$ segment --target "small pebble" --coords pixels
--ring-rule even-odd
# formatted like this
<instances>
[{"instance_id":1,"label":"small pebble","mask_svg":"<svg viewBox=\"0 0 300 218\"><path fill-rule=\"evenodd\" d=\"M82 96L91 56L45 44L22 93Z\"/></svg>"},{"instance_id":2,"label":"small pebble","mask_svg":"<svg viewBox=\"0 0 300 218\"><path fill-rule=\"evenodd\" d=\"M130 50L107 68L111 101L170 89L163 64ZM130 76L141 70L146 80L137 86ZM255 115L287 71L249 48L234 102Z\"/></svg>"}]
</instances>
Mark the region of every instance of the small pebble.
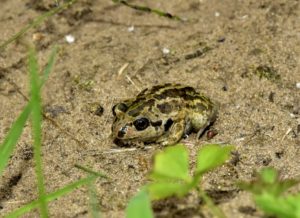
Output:
<instances>
[{"instance_id":1,"label":"small pebble","mask_svg":"<svg viewBox=\"0 0 300 218\"><path fill-rule=\"evenodd\" d=\"M167 48L163 48L162 50L163 54L169 54L170 52L171 51Z\"/></svg>"},{"instance_id":2,"label":"small pebble","mask_svg":"<svg viewBox=\"0 0 300 218\"><path fill-rule=\"evenodd\" d=\"M94 114L98 116L102 116L104 111L104 108L103 107L99 105L94 112Z\"/></svg>"},{"instance_id":3,"label":"small pebble","mask_svg":"<svg viewBox=\"0 0 300 218\"><path fill-rule=\"evenodd\" d=\"M225 42L226 38L225 37L221 37L216 41L220 43Z\"/></svg>"},{"instance_id":4,"label":"small pebble","mask_svg":"<svg viewBox=\"0 0 300 218\"><path fill-rule=\"evenodd\" d=\"M219 12L215 12L215 17L219 17L220 15L220 13Z\"/></svg>"},{"instance_id":5,"label":"small pebble","mask_svg":"<svg viewBox=\"0 0 300 218\"><path fill-rule=\"evenodd\" d=\"M296 84L296 88L300 89L300 82L297 82Z\"/></svg>"},{"instance_id":6,"label":"small pebble","mask_svg":"<svg viewBox=\"0 0 300 218\"><path fill-rule=\"evenodd\" d=\"M75 37L72 35L70 34L65 36L65 40L70 44L75 42Z\"/></svg>"},{"instance_id":7,"label":"small pebble","mask_svg":"<svg viewBox=\"0 0 300 218\"><path fill-rule=\"evenodd\" d=\"M133 32L135 28L133 25L129 27L128 27L127 31L128 29L128 32Z\"/></svg>"},{"instance_id":8,"label":"small pebble","mask_svg":"<svg viewBox=\"0 0 300 218\"><path fill-rule=\"evenodd\" d=\"M247 19L248 17L248 15L245 15L240 18L242 19Z\"/></svg>"},{"instance_id":9,"label":"small pebble","mask_svg":"<svg viewBox=\"0 0 300 218\"><path fill-rule=\"evenodd\" d=\"M208 130L207 133L207 139L210 140L211 139L219 133L215 130Z\"/></svg>"}]
</instances>

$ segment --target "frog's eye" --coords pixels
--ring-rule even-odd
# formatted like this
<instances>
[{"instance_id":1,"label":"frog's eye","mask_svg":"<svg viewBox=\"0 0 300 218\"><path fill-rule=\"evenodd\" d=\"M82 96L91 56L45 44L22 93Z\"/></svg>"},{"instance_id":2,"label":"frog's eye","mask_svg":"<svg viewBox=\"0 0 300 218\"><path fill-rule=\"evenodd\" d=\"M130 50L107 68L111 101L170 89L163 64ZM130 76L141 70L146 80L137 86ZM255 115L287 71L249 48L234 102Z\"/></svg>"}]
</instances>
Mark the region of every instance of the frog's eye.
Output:
<instances>
[{"instance_id":1,"label":"frog's eye","mask_svg":"<svg viewBox=\"0 0 300 218\"><path fill-rule=\"evenodd\" d=\"M114 116L117 116L121 114L125 113L128 108L126 104L122 103L120 103L115 105L114 105L112 109L112 112Z\"/></svg>"},{"instance_id":2,"label":"frog's eye","mask_svg":"<svg viewBox=\"0 0 300 218\"><path fill-rule=\"evenodd\" d=\"M148 127L150 123L148 119L143 117L144 118L140 118L134 121L133 124L138 131L140 131L144 130Z\"/></svg>"}]
</instances>

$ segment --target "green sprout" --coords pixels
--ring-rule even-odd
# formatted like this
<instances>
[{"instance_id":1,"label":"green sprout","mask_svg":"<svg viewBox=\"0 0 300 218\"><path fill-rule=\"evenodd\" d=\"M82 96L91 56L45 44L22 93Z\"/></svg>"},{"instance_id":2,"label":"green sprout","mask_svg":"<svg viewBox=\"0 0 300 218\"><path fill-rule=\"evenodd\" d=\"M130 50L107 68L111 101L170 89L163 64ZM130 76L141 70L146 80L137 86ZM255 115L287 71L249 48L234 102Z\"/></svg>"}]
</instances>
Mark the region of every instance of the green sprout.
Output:
<instances>
[{"instance_id":1,"label":"green sprout","mask_svg":"<svg viewBox=\"0 0 300 218\"><path fill-rule=\"evenodd\" d=\"M135 211L138 215L136 216L131 216L133 208L132 205L138 198L136 197L131 200L127 209L127 217L140 217L144 216L144 208L148 208L151 200L157 200L173 196L182 197L196 187L200 197L202 197L214 214L218 217L225 217L223 213L214 205L212 201L199 186L202 176L207 172L212 170L217 167L222 165L228 159L233 148L232 146L226 146L222 147L215 144L206 145L200 149L197 155L197 164L195 172L193 176L190 175L188 152L186 148L183 144L178 144L178 145L166 148L155 156L154 161L154 168L149 177L153 180L136 196L143 196L143 202L140 202L141 205L135 202L136 207L134 207ZM145 197L146 193L150 196Z\"/></svg>"},{"instance_id":2,"label":"green sprout","mask_svg":"<svg viewBox=\"0 0 300 218\"><path fill-rule=\"evenodd\" d=\"M293 195L284 195L284 192L293 186L299 183L299 180L289 179L284 180L280 180L278 172L272 168L264 168L258 175L257 180L249 183L245 182L240 182L239 185L241 188L250 192L253 194L256 205L263 210L266 214L274 216L280 218L300 218L300 193Z\"/></svg>"}]
</instances>

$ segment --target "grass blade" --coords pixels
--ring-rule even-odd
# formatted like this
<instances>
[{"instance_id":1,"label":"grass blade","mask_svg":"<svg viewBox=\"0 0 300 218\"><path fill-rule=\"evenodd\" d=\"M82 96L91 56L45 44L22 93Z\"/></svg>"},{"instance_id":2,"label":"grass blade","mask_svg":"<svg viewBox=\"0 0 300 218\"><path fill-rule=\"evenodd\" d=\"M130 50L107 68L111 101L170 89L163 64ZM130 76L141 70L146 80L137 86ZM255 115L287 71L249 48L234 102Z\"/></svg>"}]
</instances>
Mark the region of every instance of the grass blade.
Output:
<instances>
[{"instance_id":1,"label":"grass blade","mask_svg":"<svg viewBox=\"0 0 300 218\"><path fill-rule=\"evenodd\" d=\"M56 191L45 196L45 200L46 202L50 202L66 194L71 192L77 188L90 183L98 177L95 176L89 176L89 177L79 180L60 189ZM18 209L5 216L7 218L13 218L18 217L22 215L27 212L31 211L33 209L37 208L39 205L39 201L37 200L35 200L26 205L25 205Z\"/></svg>"},{"instance_id":2,"label":"grass blade","mask_svg":"<svg viewBox=\"0 0 300 218\"><path fill-rule=\"evenodd\" d=\"M110 179L109 177L102 173L96 172L86 167L82 166L78 164L75 164L75 167L88 173L91 175L98 176L96 177L101 177L106 179Z\"/></svg>"},{"instance_id":3,"label":"grass blade","mask_svg":"<svg viewBox=\"0 0 300 218\"><path fill-rule=\"evenodd\" d=\"M57 47L54 47L52 50L52 51L48 60L47 66L45 68L43 72L43 75L41 79L40 88L42 87L42 86L48 78L49 75L52 69L55 62L55 58L57 53Z\"/></svg>"},{"instance_id":4,"label":"grass blade","mask_svg":"<svg viewBox=\"0 0 300 218\"><path fill-rule=\"evenodd\" d=\"M91 181L88 186L89 190L89 199L90 209L90 213L92 218L99 218L101 217L99 203L97 198L97 194L96 190L95 181Z\"/></svg>"},{"instance_id":5,"label":"grass blade","mask_svg":"<svg viewBox=\"0 0 300 218\"><path fill-rule=\"evenodd\" d=\"M38 192L39 196L40 206L41 217L48 217L48 211L47 204L45 200L45 195L46 193L44 183L44 179L42 167L41 147L41 143L42 129L41 130L42 116L41 102L40 91L40 84L41 84L38 73L38 65L35 50L31 47L29 54L29 65L31 93L32 125L32 131L33 135L34 143L33 142L34 152L35 170L37 178Z\"/></svg>"},{"instance_id":6,"label":"grass blade","mask_svg":"<svg viewBox=\"0 0 300 218\"><path fill-rule=\"evenodd\" d=\"M17 119L12 126L0 147L0 175L1 175L6 166L11 155L23 131L24 126L28 118L31 111L31 105L32 107L31 99L30 101L25 107ZM53 66L55 61L55 57L57 52L57 48L55 47L52 51L47 65L44 71L42 80L41 80L39 88L40 90L41 88L47 79L50 72Z\"/></svg>"},{"instance_id":7,"label":"grass blade","mask_svg":"<svg viewBox=\"0 0 300 218\"><path fill-rule=\"evenodd\" d=\"M28 103L26 107L24 108L22 112L12 126L3 142L0 147L0 175L1 175L6 166L11 155L17 143L17 142L23 131L24 126L28 118L31 111L31 105Z\"/></svg>"}]
</instances>

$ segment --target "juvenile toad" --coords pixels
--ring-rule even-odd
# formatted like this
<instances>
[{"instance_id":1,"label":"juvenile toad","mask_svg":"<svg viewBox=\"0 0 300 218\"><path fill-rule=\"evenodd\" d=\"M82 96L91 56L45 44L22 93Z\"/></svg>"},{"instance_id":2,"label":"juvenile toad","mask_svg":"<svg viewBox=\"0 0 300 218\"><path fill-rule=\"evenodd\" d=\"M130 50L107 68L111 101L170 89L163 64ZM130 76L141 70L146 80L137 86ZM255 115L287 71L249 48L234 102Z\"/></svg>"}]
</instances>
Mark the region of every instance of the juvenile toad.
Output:
<instances>
[{"instance_id":1,"label":"juvenile toad","mask_svg":"<svg viewBox=\"0 0 300 218\"><path fill-rule=\"evenodd\" d=\"M198 137L201 135L205 128L215 121L217 114L218 106L207 97L197 92L194 88L178 84L171 84L167 84L154 86L149 89L145 89L138 94L135 99L130 99L115 105L112 110L115 117L112 127L112 136L119 142L123 144L128 144L144 142L146 143L155 142L164 145L171 145L177 143L181 138L186 136L192 132L198 132Z\"/></svg>"}]
</instances>

